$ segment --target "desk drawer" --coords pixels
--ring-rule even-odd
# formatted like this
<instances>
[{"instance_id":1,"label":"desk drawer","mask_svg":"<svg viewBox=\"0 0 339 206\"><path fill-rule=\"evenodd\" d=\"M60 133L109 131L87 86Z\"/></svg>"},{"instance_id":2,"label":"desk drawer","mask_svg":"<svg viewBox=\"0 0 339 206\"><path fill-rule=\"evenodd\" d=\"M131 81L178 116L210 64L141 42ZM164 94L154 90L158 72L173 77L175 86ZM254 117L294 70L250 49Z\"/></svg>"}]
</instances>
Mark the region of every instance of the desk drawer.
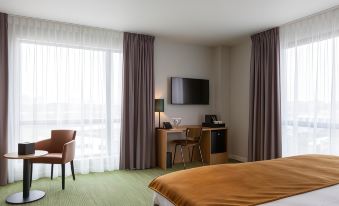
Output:
<instances>
[{"instance_id":1,"label":"desk drawer","mask_svg":"<svg viewBox=\"0 0 339 206\"><path fill-rule=\"evenodd\" d=\"M225 134L225 130L213 130L215 131L211 131L211 153L213 154L218 153L222 153L227 152L227 144Z\"/></svg>"}]
</instances>

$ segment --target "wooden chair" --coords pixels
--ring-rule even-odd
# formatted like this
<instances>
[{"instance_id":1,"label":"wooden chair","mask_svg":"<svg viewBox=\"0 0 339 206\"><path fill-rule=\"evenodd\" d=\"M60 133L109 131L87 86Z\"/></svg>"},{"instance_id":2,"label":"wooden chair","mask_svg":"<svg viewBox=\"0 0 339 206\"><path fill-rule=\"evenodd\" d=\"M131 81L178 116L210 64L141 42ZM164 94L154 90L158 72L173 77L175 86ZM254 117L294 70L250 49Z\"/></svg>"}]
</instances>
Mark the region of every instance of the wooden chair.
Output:
<instances>
[{"instance_id":1,"label":"wooden chair","mask_svg":"<svg viewBox=\"0 0 339 206\"><path fill-rule=\"evenodd\" d=\"M62 189L65 190L65 164L70 162L73 179L75 181L74 166L73 162L75 153L75 144L76 130L52 130L50 139L43 140L35 143L35 150L44 150L48 151L48 154L44 156L38 158L32 159L31 176L32 181L33 163L51 164L51 181L53 178L53 168L54 164L61 164L62 168Z\"/></svg>"},{"instance_id":2,"label":"wooden chair","mask_svg":"<svg viewBox=\"0 0 339 206\"><path fill-rule=\"evenodd\" d=\"M187 137L183 140L176 140L172 141L175 143L175 149L173 161L173 165L174 165L177 148L177 146L180 146L181 155L183 164L184 164L184 169L186 169L186 166L183 153L183 147L186 148L192 148L190 159L191 163L193 159L193 154L195 147L198 147L200 154L200 155L202 162L203 166L204 164L201 148L200 145L202 134L202 128L200 127L196 127L198 128L187 128L186 131L185 136Z\"/></svg>"}]
</instances>

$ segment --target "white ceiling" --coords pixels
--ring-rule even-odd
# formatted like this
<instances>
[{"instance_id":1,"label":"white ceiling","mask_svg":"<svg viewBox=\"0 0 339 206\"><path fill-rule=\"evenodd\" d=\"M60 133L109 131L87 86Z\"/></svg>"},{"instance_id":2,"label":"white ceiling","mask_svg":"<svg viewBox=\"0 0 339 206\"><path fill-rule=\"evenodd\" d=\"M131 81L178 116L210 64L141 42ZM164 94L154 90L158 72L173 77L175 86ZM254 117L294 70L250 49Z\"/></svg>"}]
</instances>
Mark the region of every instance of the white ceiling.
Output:
<instances>
[{"instance_id":1,"label":"white ceiling","mask_svg":"<svg viewBox=\"0 0 339 206\"><path fill-rule=\"evenodd\" d=\"M0 0L0 11L7 13L85 25L112 29L117 30L135 32L155 35L175 39L181 41L205 45L232 45L245 36L301 18L335 6L339 4L339 0Z\"/></svg>"}]
</instances>

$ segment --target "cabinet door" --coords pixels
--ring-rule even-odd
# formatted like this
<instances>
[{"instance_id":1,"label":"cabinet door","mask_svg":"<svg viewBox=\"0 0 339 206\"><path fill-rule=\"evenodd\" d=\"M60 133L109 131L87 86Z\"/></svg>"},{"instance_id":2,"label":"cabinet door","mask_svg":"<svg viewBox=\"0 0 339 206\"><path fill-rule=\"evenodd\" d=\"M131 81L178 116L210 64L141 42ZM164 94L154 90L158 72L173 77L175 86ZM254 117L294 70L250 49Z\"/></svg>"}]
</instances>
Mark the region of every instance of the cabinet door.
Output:
<instances>
[{"instance_id":1,"label":"cabinet door","mask_svg":"<svg viewBox=\"0 0 339 206\"><path fill-rule=\"evenodd\" d=\"M213 154L218 153L222 153L227 152L227 147L226 143L225 130L216 130L211 132L211 153Z\"/></svg>"}]
</instances>

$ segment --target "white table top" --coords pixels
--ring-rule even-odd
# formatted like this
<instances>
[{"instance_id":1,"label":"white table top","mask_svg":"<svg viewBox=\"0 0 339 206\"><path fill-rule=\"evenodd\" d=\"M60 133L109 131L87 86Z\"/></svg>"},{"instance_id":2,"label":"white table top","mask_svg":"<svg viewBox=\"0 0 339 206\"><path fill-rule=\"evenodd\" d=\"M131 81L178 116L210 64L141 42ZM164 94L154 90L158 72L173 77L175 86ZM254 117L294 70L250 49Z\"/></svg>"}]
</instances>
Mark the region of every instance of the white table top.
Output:
<instances>
[{"instance_id":1,"label":"white table top","mask_svg":"<svg viewBox=\"0 0 339 206\"><path fill-rule=\"evenodd\" d=\"M35 154L24 155L20 155L16 152L8 153L4 155L5 158L10 159L32 159L43 156L47 154L48 154L48 152L43 150L35 150Z\"/></svg>"}]
</instances>

